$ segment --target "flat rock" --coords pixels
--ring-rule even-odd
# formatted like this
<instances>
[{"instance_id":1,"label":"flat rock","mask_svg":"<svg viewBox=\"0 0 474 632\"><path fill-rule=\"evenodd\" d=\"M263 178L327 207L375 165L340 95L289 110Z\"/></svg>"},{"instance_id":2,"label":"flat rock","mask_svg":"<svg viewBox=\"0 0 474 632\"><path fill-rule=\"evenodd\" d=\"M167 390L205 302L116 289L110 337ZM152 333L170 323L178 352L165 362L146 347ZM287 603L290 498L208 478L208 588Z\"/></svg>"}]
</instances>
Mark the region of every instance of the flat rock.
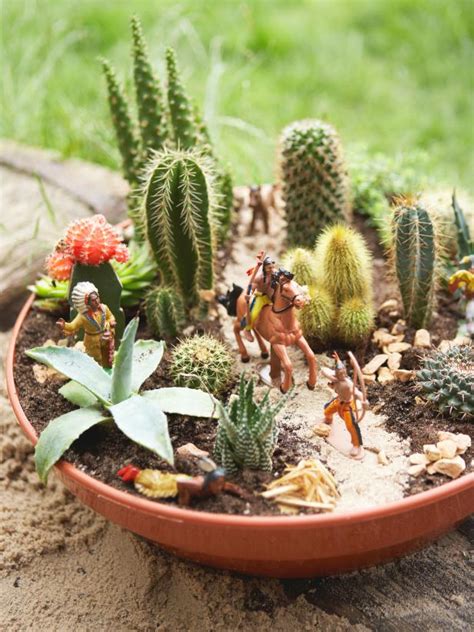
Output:
<instances>
[{"instance_id":1,"label":"flat rock","mask_svg":"<svg viewBox=\"0 0 474 632\"><path fill-rule=\"evenodd\" d=\"M384 354L378 354L368 362L362 369L362 373L366 375L371 375L375 374L380 367L385 364L388 359L388 355Z\"/></svg>"},{"instance_id":2,"label":"flat rock","mask_svg":"<svg viewBox=\"0 0 474 632\"><path fill-rule=\"evenodd\" d=\"M424 329L418 329L415 334L413 346L423 348L431 348L431 336L428 330Z\"/></svg>"}]
</instances>

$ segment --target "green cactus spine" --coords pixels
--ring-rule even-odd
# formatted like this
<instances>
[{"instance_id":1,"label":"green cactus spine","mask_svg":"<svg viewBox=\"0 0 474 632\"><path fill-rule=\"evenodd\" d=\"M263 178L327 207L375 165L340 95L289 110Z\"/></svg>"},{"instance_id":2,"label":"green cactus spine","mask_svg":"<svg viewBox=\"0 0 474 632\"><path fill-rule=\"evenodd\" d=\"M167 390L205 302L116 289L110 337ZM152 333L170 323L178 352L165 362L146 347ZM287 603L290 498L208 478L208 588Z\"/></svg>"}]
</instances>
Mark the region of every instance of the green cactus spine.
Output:
<instances>
[{"instance_id":1,"label":"green cactus spine","mask_svg":"<svg viewBox=\"0 0 474 632\"><path fill-rule=\"evenodd\" d=\"M144 149L148 150L152 149L157 150L161 149L167 139L168 133L165 102L163 92L159 81L151 65L140 22L137 17L133 17L131 23L133 39L134 79L139 122L141 136Z\"/></svg>"},{"instance_id":2,"label":"green cactus spine","mask_svg":"<svg viewBox=\"0 0 474 632\"><path fill-rule=\"evenodd\" d=\"M214 450L214 458L230 474L235 474L240 470L245 468L264 471L272 471L272 456L277 443L278 431L276 420L276 416L286 402L285 398L281 398L275 406L271 404L268 391L261 402L255 401L254 396L255 385L253 379L247 382L243 373L240 379L238 395L225 407L219 402L220 415Z\"/></svg>"},{"instance_id":3,"label":"green cactus spine","mask_svg":"<svg viewBox=\"0 0 474 632\"><path fill-rule=\"evenodd\" d=\"M303 332L304 336L310 338L314 342L321 344L329 341L336 317L336 309L330 294L323 288L319 288L315 286L309 286L309 303L302 308L298 315L298 320Z\"/></svg>"},{"instance_id":4,"label":"green cactus spine","mask_svg":"<svg viewBox=\"0 0 474 632\"><path fill-rule=\"evenodd\" d=\"M232 383L234 376L234 358L228 347L212 336L208 335L189 337L179 343L173 351L170 364L170 373L178 386L204 389L217 396L223 393Z\"/></svg>"},{"instance_id":5,"label":"green cactus spine","mask_svg":"<svg viewBox=\"0 0 474 632\"><path fill-rule=\"evenodd\" d=\"M215 211L214 181L211 162L195 150L183 151L167 150L155 153L149 165L144 187L144 202L148 239L165 284L175 288L182 296L186 307L193 307L199 303L199 290L212 289L214 280L213 259L215 236L218 228Z\"/></svg>"},{"instance_id":6,"label":"green cactus spine","mask_svg":"<svg viewBox=\"0 0 474 632\"><path fill-rule=\"evenodd\" d=\"M354 345L359 343L363 340L368 337L374 326L374 314L372 306L366 303L363 299L357 297L346 300L341 306L337 325L338 333L338 338L343 342L349 345Z\"/></svg>"},{"instance_id":7,"label":"green cactus spine","mask_svg":"<svg viewBox=\"0 0 474 632\"><path fill-rule=\"evenodd\" d=\"M178 71L175 52L169 47L166 52L166 59L168 82L168 101L175 142L178 148L186 149L198 145L199 139L199 133L195 118L193 108L187 96Z\"/></svg>"},{"instance_id":8,"label":"green cactus spine","mask_svg":"<svg viewBox=\"0 0 474 632\"><path fill-rule=\"evenodd\" d=\"M293 123L283 130L280 145L280 171L282 183L282 191L288 227L287 233L289 246L312 246L314 241L326 226L342 220L349 220L351 212L349 194L349 185L340 140L335 130L328 124L315 120L305 120Z\"/></svg>"},{"instance_id":9,"label":"green cactus spine","mask_svg":"<svg viewBox=\"0 0 474 632\"><path fill-rule=\"evenodd\" d=\"M474 350L471 344L464 346L455 346L444 352L438 350L423 360L423 365L421 370L417 372L417 378L421 387L428 399L442 413L449 413L450 416L463 418L474 422Z\"/></svg>"},{"instance_id":10,"label":"green cactus spine","mask_svg":"<svg viewBox=\"0 0 474 632\"><path fill-rule=\"evenodd\" d=\"M295 275L295 280L299 285L310 286L314 284L316 279L314 255L312 251L304 248L294 248L286 253L283 259L283 266Z\"/></svg>"},{"instance_id":11,"label":"green cactus spine","mask_svg":"<svg viewBox=\"0 0 474 632\"><path fill-rule=\"evenodd\" d=\"M173 288L165 287L159 287L150 291L147 296L145 301L147 321L150 328L153 334L159 337L175 337L180 334L185 323L185 312L183 302L181 297Z\"/></svg>"},{"instance_id":12,"label":"green cactus spine","mask_svg":"<svg viewBox=\"0 0 474 632\"><path fill-rule=\"evenodd\" d=\"M115 73L110 64L107 60L103 59L102 64L103 70L107 85L109 105L112 119L120 152L122 157L123 173L128 182L133 186L139 182L139 176L141 164L141 152L139 138L130 114L128 105Z\"/></svg>"},{"instance_id":13,"label":"green cactus spine","mask_svg":"<svg viewBox=\"0 0 474 632\"><path fill-rule=\"evenodd\" d=\"M414 199L400 199L394 211L392 225L392 237L393 259L395 270L404 309L404 316L409 325L418 328L425 327L429 322L432 316L435 282L435 273L438 256L438 250L435 226L427 210Z\"/></svg>"}]
</instances>

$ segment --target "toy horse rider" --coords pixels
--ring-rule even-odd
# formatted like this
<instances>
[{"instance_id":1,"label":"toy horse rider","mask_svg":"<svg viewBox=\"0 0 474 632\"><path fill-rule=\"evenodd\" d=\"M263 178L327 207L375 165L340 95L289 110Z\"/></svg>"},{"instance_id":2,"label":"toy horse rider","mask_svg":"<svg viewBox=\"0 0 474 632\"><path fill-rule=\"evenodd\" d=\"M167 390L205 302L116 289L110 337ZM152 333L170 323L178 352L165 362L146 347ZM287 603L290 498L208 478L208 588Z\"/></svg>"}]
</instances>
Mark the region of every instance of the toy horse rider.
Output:
<instances>
[{"instance_id":1,"label":"toy horse rider","mask_svg":"<svg viewBox=\"0 0 474 632\"><path fill-rule=\"evenodd\" d=\"M251 276L246 293L238 286L234 284L233 289L224 296L219 297L219 302L225 306L230 316L236 316L233 329L242 361L247 363L250 359L241 334L242 326L253 331L259 345L262 357L268 357L268 352L264 340L269 341L271 346L270 378L272 383L280 386L280 390L285 394L293 384L293 367L287 351L287 346L296 345L304 352L309 367L308 388L314 389L317 378L317 365L315 356L303 335L294 311L303 307L308 299L302 288L294 281L292 273L281 269L275 272L273 260L265 257L263 251L257 255L257 266L250 272ZM262 370L261 378L265 380L264 376Z\"/></svg>"}]
</instances>

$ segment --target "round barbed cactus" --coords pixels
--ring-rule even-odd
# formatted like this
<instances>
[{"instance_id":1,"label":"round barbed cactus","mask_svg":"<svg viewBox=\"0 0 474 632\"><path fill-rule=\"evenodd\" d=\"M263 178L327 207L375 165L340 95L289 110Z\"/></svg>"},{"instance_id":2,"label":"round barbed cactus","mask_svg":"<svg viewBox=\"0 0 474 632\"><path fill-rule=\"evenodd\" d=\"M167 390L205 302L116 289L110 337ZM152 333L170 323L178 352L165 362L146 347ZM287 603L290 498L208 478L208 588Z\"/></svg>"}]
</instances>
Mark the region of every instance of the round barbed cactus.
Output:
<instances>
[{"instance_id":1,"label":"round barbed cactus","mask_svg":"<svg viewBox=\"0 0 474 632\"><path fill-rule=\"evenodd\" d=\"M454 346L444 352L438 350L422 360L422 369L417 372L417 379L428 400L442 413L448 413L454 417L458 417L474 421L474 349L472 345Z\"/></svg>"},{"instance_id":2,"label":"round barbed cactus","mask_svg":"<svg viewBox=\"0 0 474 632\"><path fill-rule=\"evenodd\" d=\"M133 16L131 22L133 42L134 80L140 132L144 149L151 149L158 150L162 148L168 136L168 129L165 102L162 88L150 62L146 44L143 35L142 27L138 18Z\"/></svg>"},{"instance_id":3,"label":"round barbed cactus","mask_svg":"<svg viewBox=\"0 0 474 632\"><path fill-rule=\"evenodd\" d=\"M213 258L218 228L213 166L212 162L198 151L192 150L167 150L154 153L145 177L143 193L148 239L165 284L175 288L182 296L187 309L199 304L199 290L212 290L214 282L214 263Z\"/></svg>"},{"instance_id":4,"label":"round barbed cactus","mask_svg":"<svg viewBox=\"0 0 474 632\"><path fill-rule=\"evenodd\" d=\"M313 286L309 286L308 290L309 296L309 302L298 312L298 320L305 337L314 339L321 343L326 343L329 339L335 323L336 315L336 309L329 292L324 289Z\"/></svg>"},{"instance_id":5,"label":"round barbed cactus","mask_svg":"<svg viewBox=\"0 0 474 632\"><path fill-rule=\"evenodd\" d=\"M351 213L349 184L340 141L334 128L323 122L315 120L303 120L291 124L283 130L280 143L279 167L282 185L282 193L288 227L287 233L289 246L312 246L316 238L327 225L343 220L349 220Z\"/></svg>"},{"instance_id":6,"label":"round barbed cactus","mask_svg":"<svg viewBox=\"0 0 474 632\"><path fill-rule=\"evenodd\" d=\"M294 248L285 253L282 263L285 268L293 273L296 282L301 285L306 286L310 286L314 284L316 279L314 255L312 251L304 248Z\"/></svg>"},{"instance_id":7,"label":"round barbed cactus","mask_svg":"<svg viewBox=\"0 0 474 632\"><path fill-rule=\"evenodd\" d=\"M206 390L214 395L218 395L224 392L232 382L234 375L234 356L226 345L210 335L204 335L197 335L183 340L173 349L170 366L170 372L177 385Z\"/></svg>"},{"instance_id":8,"label":"round barbed cactus","mask_svg":"<svg viewBox=\"0 0 474 632\"><path fill-rule=\"evenodd\" d=\"M324 288L330 291L337 306L340 307L343 302L350 298L359 297L371 303L372 295L372 268L371 263L372 259L363 237L351 227L340 224L325 228L317 241L315 248L315 258L318 280Z\"/></svg>"},{"instance_id":9,"label":"round barbed cactus","mask_svg":"<svg viewBox=\"0 0 474 632\"><path fill-rule=\"evenodd\" d=\"M374 311L371 305L361 298L356 297L346 300L341 306L338 315L336 337L348 345L354 345L359 343L368 337L374 327Z\"/></svg>"},{"instance_id":10,"label":"round barbed cactus","mask_svg":"<svg viewBox=\"0 0 474 632\"><path fill-rule=\"evenodd\" d=\"M147 320L149 326L153 334L159 337L175 337L180 334L186 322L185 311L182 298L173 288L167 287L158 287L150 291L146 297L145 304Z\"/></svg>"},{"instance_id":11,"label":"round barbed cactus","mask_svg":"<svg viewBox=\"0 0 474 632\"><path fill-rule=\"evenodd\" d=\"M404 309L404 317L409 325L418 328L428 325L432 315L436 276L436 264L439 256L435 224L428 211L414 198L400 198L393 212L392 229L392 258Z\"/></svg>"}]
</instances>

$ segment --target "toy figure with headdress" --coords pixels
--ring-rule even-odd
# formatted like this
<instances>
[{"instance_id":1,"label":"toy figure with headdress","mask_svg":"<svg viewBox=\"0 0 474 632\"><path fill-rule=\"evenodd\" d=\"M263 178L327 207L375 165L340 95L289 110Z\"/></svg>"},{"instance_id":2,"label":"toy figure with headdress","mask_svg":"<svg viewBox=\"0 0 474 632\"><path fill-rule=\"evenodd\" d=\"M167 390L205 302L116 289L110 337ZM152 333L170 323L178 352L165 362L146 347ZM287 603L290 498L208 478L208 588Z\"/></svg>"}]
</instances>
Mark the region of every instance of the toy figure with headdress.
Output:
<instances>
[{"instance_id":1,"label":"toy figure with headdress","mask_svg":"<svg viewBox=\"0 0 474 632\"><path fill-rule=\"evenodd\" d=\"M71 295L71 302L73 307L77 312L76 317L69 323L61 318L56 323L61 330L68 336L84 331L84 344L86 353L96 360L103 367L110 368L113 362L115 318L107 305L101 303L99 294L96 286L89 282L80 282L74 286Z\"/></svg>"}]
</instances>

